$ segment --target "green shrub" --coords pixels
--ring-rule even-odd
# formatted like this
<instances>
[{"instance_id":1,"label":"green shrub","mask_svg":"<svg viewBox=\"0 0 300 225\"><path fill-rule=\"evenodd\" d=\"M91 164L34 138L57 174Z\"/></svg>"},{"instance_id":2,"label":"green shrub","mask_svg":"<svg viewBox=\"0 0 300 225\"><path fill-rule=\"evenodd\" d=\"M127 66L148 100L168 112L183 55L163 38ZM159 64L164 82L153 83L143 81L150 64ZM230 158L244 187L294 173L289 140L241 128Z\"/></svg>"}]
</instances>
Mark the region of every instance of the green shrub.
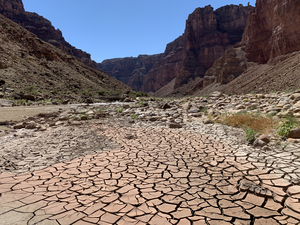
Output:
<instances>
[{"instance_id":1,"label":"green shrub","mask_svg":"<svg viewBox=\"0 0 300 225\"><path fill-rule=\"evenodd\" d=\"M146 91L145 93L140 91L136 93L136 96L139 97L148 97L148 93Z\"/></svg>"},{"instance_id":2,"label":"green shrub","mask_svg":"<svg viewBox=\"0 0 300 225\"><path fill-rule=\"evenodd\" d=\"M103 96L107 95L106 94L106 91L104 90L99 90L98 93L98 95Z\"/></svg>"},{"instance_id":3,"label":"green shrub","mask_svg":"<svg viewBox=\"0 0 300 225\"><path fill-rule=\"evenodd\" d=\"M37 91L36 91L34 86L30 86L26 88L25 91L27 94L33 95L37 95Z\"/></svg>"},{"instance_id":4,"label":"green shrub","mask_svg":"<svg viewBox=\"0 0 300 225\"><path fill-rule=\"evenodd\" d=\"M248 142L252 143L256 140L255 139L257 132L252 129L248 127L248 128L245 129L246 138Z\"/></svg>"},{"instance_id":5,"label":"green shrub","mask_svg":"<svg viewBox=\"0 0 300 225\"><path fill-rule=\"evenodd\" d=\"M295 128L296 127L295 124L292 123L292 121L285 119L287 120L282 121L282 123L276 127L277 133L279 136L283 137L287 137L291 129Z\"/></svg>"},{"instance_id":6,"label":"green shrub","mask_svg":"<svg viewBox=\"0 0 300 225\"><path fill-rule=\"evenodd\" d=\"M133 114L131 116L132 119L139 119L139 117L137 115Z\"/></svg>"},{"instance_id":7,"label":"green shrub","mask_svg":"<svg viewBox=\"0 0 300 225\"><path fill-rule=\"evenodd\" d=\"M119 108L116 110L120 113L124 112L123 111L123 108Z\"/></svg>"},{"instance_id":8,"label":"green shrub","mask_svg":"<svg viewBox=\"0 0 300 225\"><path fill-rule=\"evenodd\" d=\"M87 96L92 96L92 93L89 92L84 90L83 92L82 90L82 95Z\"/></svg>"}]
</instances>

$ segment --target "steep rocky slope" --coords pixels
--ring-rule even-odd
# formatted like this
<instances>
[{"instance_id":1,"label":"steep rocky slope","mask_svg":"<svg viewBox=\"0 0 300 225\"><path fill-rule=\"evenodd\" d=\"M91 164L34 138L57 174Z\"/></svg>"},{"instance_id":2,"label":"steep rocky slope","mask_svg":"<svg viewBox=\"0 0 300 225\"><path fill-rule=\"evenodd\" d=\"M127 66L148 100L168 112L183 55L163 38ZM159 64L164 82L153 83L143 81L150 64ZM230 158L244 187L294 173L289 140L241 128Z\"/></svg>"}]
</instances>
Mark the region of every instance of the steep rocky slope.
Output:
<instances>
[{"instance_id":1,"label":"steep rocky slope","mask_svg":"<svg viewBox=\"0 0 300 225\"><path fill-rule=\"evenodd\" d=\"M185 90L188 94L199 93L205 93L216 89L229 93L263 92L285 90L294 90L300 87L299 78L300 69L299 60L300 38L300 33L299 29L300 23L300 2L289 0L257 0L255 9L250 12L244 34L241 42L235 45L235 47L225 52L206 73L204 78L199 81L194 83L190 89Z\"/></svg>"},{"instance_id":2,"label":"steep rocky slope","mask_svg":"<svg viewBox=\"0 0 300 225\"><path fill-rule=\"evenodd\" d=\"M158 54L156 55L139 55L138 57L134 57L118 58L105 60L101 63L97 64L98 68L104 70L108 74L126 84L136 91L139 91L141 86L143 83L146 75L156 62L160 60L163 54Z\"/></svg>"},{"instance_id":3,"label":"steep rocky slope","mask_svg":"<svg viewBox=\"0 0 300 225\"><path fill-rule=\"evenodd\" d=\"M108 92L125 92L130 91L129 87L114 79L105 73L91 68L85 65L74 57L48 43L41 40L37 36L0 14L0 85L5 85L5 87L12 88L20 92L24 91L29 88L34 89L40 93L48 93L52 91L52 93L77 93L86 92L95 93L100 90L104 90Z\"/></svg>"},{"instance_id":4,"label":"steep rocky slope","mask_svg":"<svg viewBox=\"0 0 300 225\"><path fill-rule=\"evenodd\" d=\"M73 56L77 58L87 65L95 69L97 68L97 64L91 59L91 55L79 49L77 49L73 46L66 42L60 30L53 27L50 21L39 15L35 13L27 12L24 10L24 6L22 0L0 0L0 13L22 26L26 29L35 34L41 39L51 44Z\"/></svg>"}]
</instances>

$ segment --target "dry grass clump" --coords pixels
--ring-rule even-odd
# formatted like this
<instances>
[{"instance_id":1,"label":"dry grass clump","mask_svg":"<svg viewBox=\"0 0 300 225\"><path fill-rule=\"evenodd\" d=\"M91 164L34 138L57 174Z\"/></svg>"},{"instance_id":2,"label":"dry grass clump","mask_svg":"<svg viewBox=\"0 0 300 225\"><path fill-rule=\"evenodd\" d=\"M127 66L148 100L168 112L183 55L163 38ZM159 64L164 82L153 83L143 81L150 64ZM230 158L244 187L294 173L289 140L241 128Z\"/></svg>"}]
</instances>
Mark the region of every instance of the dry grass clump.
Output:
<instances>
[{"instance_id":1,"label":"dry grass clump","mask_svg":"<svg viewBox=\"0 0 300 225\"><path fill-rule=\"evenodd\" d=\"M269 133L270 129L275 129L278 122L271 117L266 117L259 114L251 113L244 113L242 114L222 115L220 118L220 122L227 125L235 127L237 127L245 129L249 128L254 131L260 133Z\"/></svg>"}]
</instances>

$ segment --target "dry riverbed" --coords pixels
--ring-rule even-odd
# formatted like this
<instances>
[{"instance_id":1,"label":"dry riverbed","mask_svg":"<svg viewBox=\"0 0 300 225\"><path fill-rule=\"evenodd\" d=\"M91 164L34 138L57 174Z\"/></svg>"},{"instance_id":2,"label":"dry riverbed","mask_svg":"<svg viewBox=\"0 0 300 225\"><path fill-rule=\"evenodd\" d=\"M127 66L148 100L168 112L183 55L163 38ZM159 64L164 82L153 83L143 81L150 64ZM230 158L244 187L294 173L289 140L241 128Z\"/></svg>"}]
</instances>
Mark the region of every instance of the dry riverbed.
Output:
<instances>
[{"instance_id":1,"label":"dry riverbed","mask_svg":"<svg viewBox=\"0 0 300 225\"><path fill-rule=\"evenodd\" d=\"M283 140L279 143L269 135L270 142L255 148L247 142L243 129L228 126L214 122L223 110L241 110L241 104L245 103L244 109L248 107L248 102L255 105L254 98L247 96L248 101L244 101L245 97L219 96L163 101L139 100L128 105L78 106L52 113L42 113L11 125L13 131L0 139L0 178L0 220L8 224L240 224L298 224L300 216L300 147L297 141L287 142ZM282 96L277 97L276 104L271 103L276 98L265 96L260 111L267 111L274 107L278 114L287 112L283 109L276 109ZM288 109L297 113L296 102L287 96L283 99L291 105ZM258 103L263 99L256 97Z\"/></svg>"}]
</instances>

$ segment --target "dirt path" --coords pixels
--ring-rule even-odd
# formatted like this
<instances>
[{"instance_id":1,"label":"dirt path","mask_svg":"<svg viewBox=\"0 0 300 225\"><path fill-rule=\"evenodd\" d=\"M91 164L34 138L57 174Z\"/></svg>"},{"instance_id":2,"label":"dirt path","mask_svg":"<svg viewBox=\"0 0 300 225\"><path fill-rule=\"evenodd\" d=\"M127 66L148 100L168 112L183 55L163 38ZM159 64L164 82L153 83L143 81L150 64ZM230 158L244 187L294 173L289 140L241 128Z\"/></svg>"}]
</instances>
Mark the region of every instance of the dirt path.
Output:
<instances>
[{"instance_id":1,"label":"dirt path","mask_svg":"<svg viewBox=\"0 0 300 225\"><path fill-rule=\"evenodd\" d=\"M0 174L0 221L4 224L61 224L179 224L298 224L300 216L300 168L300 149L291 147L281 150L264 151L235 145L232 140L226 141L217 141L215 135L199 134L203 128L199 127L199 132L153 127L121 127L111 124L88 124L84 133L90 130L94 138L79 145L78 150L87 147L98 153L76 157L71 161L55 164L42 169L34 169L29 173L20 173L16 170L11 171L15 173L4 172ZM36 150L47 146L51 149L62 150L66 145L71 153L72 144L62 145L61 138L68 140L72 137L78 143L83 140L78 129L73 127L68 137L63 133L46 131L44 139L31 137L31 143L41 143L35 146ZM17 148L21 142L21 136L11 143ZM212 125L209 129L212 133L220 128ZM102 141L113 145L94 145ZM51 137L52 143L43 142ZM108 147L114 150L104 149Z\"/></svg>"}]
</instances>

